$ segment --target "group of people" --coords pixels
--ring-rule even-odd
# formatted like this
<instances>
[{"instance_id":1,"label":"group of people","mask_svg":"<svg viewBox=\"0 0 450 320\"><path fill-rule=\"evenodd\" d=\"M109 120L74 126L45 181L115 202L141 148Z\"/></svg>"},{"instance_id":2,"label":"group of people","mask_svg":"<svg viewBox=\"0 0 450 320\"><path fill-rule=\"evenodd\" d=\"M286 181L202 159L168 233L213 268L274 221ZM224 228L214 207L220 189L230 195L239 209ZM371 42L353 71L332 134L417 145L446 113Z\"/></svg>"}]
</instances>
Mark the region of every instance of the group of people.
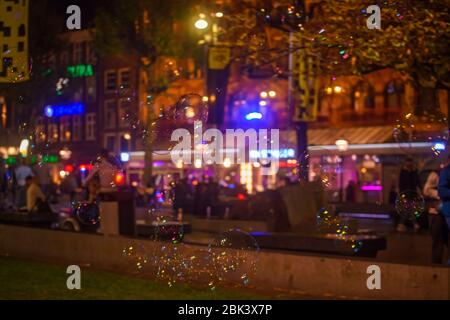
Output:
<instances>
[{"instance_id":1,"label":"group of people","mask_svg":"<svg viewBox=\"0 0 450 320\"><path fill-rule=\"evenodd\" d=\"M202 181L195 180L195 184L191 184L186 178L181 179L177 178L172 183L173 208L176 215L180 212L186 213L193 212L199 215L215 215L219 198L220 188L219 184L211 177L204 176Z\"/></svg>"},{"instance_id":2,"label":"group of people","mask_svg":"<svg viewBox=\"0 0 450 320\"><path fill-rule=\"evenodd\" d=\"M429 172L425 184L421 187L418 170L414 167L413 158L407 158L403 167L401 170L399 180L399 192L412 191L424 196L426 208L426 215L423 216L428 218L428 226L432 239L432 263L442 263L443 254L445 246L449 247L450 241L449 237L450 221L450 154L447 160L439 170L433 170ZM407 230L405 218L401 218L397 227L397 231L402 232ZM419 221L412 216L413 227L416 231L420 229ZM450 266L450 255L448 262Z\"/></svg>"},{"instance_id":3,"label":"group of people","mask_svg":"<svg viewBox=\"0 0 450 320\"><path fill-rule=\"evenodd\" d=\"M79 195L90 202L96 201L98 196L102 193L112 192L116 190L114 178L118 170L118 166L112 159L107 150L101 150L86 179L82 183L80 175L75 171L71 172L63 179L59 185L55 184L51 176L51 170L48 164L41 162L33 165L29 165L26 158L19 158L16 166L6 165L4 159L0 159L0 206L5 210L26 211L31 212L40 211L42 203L48 203L50 199L56 200L57 196L61 196L67 195L70 201L75 200L77 194L81 194L82 187L85 187L86 195Z\"/></svg>"},{"instance_id":4,"label":"group of people","mask_svg":"<svg viewBox=\"0 0 450 320\"><path fill-rule=\"evenodd\" d=\"M46 164L37 164L32 167L27 164L26 159L20 157L18 165L14 167L5 165L4 160L0 163L0 182L1 196L0 198L2 207L9 209L14 209L20 211L34 212L42 210L43 206L53 191L52 186L53 186L50 174L50 170Z\"/></svg>"}]
</instances>

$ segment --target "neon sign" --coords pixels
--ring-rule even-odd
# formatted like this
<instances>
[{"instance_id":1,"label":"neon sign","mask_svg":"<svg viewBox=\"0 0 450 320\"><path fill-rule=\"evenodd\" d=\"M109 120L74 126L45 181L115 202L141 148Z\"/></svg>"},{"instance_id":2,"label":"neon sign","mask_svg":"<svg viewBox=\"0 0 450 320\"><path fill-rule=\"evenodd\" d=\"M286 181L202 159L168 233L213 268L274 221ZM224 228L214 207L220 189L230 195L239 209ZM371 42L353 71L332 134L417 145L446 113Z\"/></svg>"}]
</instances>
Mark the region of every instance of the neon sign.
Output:
<instances>
[{"instance_id":1,"label":"neon sign","mask_svg":"<svg viewBox=\"0 0 450 320\"><path fill-rule=\"evenodd\" d=\"M84 112L84 105L80 103L73 103L75 104L63 105L54 105L56 106L49 105L44 108L44 112L45 116L50 117L48 118L70 115L74 115L83 114Z\"/></svg>"},{"instance_id":2,"label":"neon sign","mask_svg":"<svg viewBox=\"0 0 450 320\"><path fill-rule=\"evenodd\" d=\"M79 65L72 66L68 66L67 68L67 72L68 76L73 78L84 77L89 77L94 75L93 68L91 64L86 64L88 65L83 64L79 64Z\"/></svg>"}]
</instances>

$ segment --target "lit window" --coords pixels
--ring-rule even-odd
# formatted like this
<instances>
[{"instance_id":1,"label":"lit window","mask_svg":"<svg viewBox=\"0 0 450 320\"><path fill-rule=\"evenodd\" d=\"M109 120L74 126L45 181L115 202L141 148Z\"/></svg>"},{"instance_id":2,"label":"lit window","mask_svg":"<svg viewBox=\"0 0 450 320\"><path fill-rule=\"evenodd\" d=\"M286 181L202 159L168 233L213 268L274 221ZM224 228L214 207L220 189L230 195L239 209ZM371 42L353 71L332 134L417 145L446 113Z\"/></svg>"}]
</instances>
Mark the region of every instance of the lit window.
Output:
<instances>
[{"instance_id":1,"label":"lit window","mask_svg":"<svg viewBox=\"0 0 450 320\"><path fill-rule=\"evenodd\" d=\"M96 124L96 117L95 113L88 113L86 116L86 140L87 140L91 141L96 140L96 130L95 132Z\"/></svg>"},{"instance_id":2,"label":"lit window","mask_svg":"<svg viewBox=\"0 0 450 320\"><path fill-rule=\"evenodd\" d=\"M70 124L70 117L68 116L62 116L60 120L60 137L61 141L69 141L71 137Z\"/></svg>"},{"instance_id":3,"label":"lit window","mask_svg":"<svg viewBox=\"0 0 450 320\"><path fill-rule=\"evenodd\" d=\"M59 135L58 132L58 126L56 123L52 123L48 125L48 138L49 142L57 142L58 140Z\"/></svg>"},{"instance_id":4,"label":"lit window","mask_svg":"<svg viewBox=\"0 0 450 320\"><path fill-rule=\"evenodd\" d=\"M131 73L130 69L122 69L124 70L120 70L119 75L120 73L120 80L119 78L120 87L123 89L127 89L131 87Z\"/></svg>"},{"instance_id":5,"label":"lit window","mask_svg":"<svg viewBox=\"0 0 450 320\"><path fill-rule=\"evenodd\" d=\"M74 141L78 141L81 140L82 128L82 123L81 116L79 115L75 115L73 118L73 139Z\"/></svg>"},{"instance_id":6,"label":"lit window","mask_svg":"<svg viewBox=\"0 0 450 320\"><path fill-rule=\"evenodd\" d=\"M105 90L108 91L112 91L116 90L117 84L117 76L116 71L112 70L105 72Z\"/></svg>"}]
</instances>

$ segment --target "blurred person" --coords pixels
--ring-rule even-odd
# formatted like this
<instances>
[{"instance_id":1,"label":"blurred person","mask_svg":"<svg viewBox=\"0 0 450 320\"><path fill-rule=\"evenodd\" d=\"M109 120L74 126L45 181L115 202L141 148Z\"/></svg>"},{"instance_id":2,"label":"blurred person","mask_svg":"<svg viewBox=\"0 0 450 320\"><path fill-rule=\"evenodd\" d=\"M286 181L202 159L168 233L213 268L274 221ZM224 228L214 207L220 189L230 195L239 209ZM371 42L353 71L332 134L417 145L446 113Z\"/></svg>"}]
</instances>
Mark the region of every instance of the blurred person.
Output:
<instances>
[{"instance_id":1,"label":"blurred person","mask_svg":"<svg viewBox=\"0 0 450 320\"><path fill-rule=\"evenodd\" d=\"M356 183L354 180L350 180L346 188L346 202L349 203L355 203L356 201Z\"/></svg>"},{"instance_id":2,"label":"blurred person","mask_svg":"<svg viewBox=\"0 0 450 320\"><path fill-rule=\"evenodd\" d=\"M29 176L33 177L34 175L31 168L27 165L25 159L21 158L20 157L19 164L15 169L14 172L17 184L16 189L16 196L15 203L17 208L26 207L26 192L27 194L26 180Z\"/></svg>"},{"instance_id":3,"label":"blurred person","mask_svg":"<svg viewBox=\"0 0 450 320\"><path fill-rule=\"evenodd\" d=\"M423 189L423 194L425 198L428 216L430 232L432 239L432 263L436 263L438 264L442 263L442 259L444 250L444 246L448 246L448 230L445 219L440 211L441 204L438 192L439 178L438 172L433 170L429 173Z\"/></svg>"},{"instance_id":4,"label":"blurred person","mask_svg":"<svg viewBox=\"0 0 450 320\"><path fill-rule=\"evenodd\" d=\"M181 179L177 179L174 183L172 192L174 198L173 202L174 218L180 220L179 214L181 213L182 215L186 213L190 195L191 194L190 187L188 183L186 178Z\"/></svg>"},{"instance_id":5,"label":"blurred person","mask_svg":"<svg viewBox=\"0 0 450 320\"><path fill-rule=\"evenodd\" d=\"M97 201L97 198L100 191L100 182L97 176L95 177L93 177L87 184L88 195L88 199L87 199L89 203L93 203Z\"/></svg>"},{"instance_id":6,"label":"blurred person","mask_svg":"<svg viewBox=\"0 0 450 320\"><path fill-rule=\"evenodd\" d=\"M78 188L78 184L76 175L74 171L69 174L69 175L65 177L61 183L60 188L62 193L68 195L70 199L70 201L74 201Z\"/></svg>"},{"instance_id":7,"label":"blurred person","mask_svg":"<svg viewBox=\"0 0 450 320\"><path fill-rule=\"evenodd\" d=\"M441 211L446 222L447 226L447 231L449 235L450 233L448 231L450 228L450 154L447 161L444 165L444 167L441 171L439 176L438 189L438 195L441 199L442 203ZM449 255L447 264L450 266L450 255ZM447 243L450 244L450 242L447 235Z\"/></svg>"},{"instance_id":8,"label":"blurred person","mask_svg":"<svg viewBox=\"0 0 450 320\"><path fill-rule=\"evenodd\" d=\"M119 169L116 163L113 163L110 158L109 151L106 149L102 149L99 156L97 163L93 166L87 177L85 181L86 187L92 179L97 176L99 181L99 193L103 193L114 192L118 190L115 184L115 175Z\"/></svg>"},{"instance_id":9,"label":"blurred person","mask_svg":"<svg viewBox=\"0 0 450 320\"><path fill-rule=\"evenodd\" d=\"M415 192L419 194L420 192L420 183L418 171L415 167L412 157L407 157L399 175L399 185L398 183L399 195L403 192L408 191ZM400 217L400 220L397 226L397 231L401 232L405 232L407 229L406 224L406 220L404 217ZM415 218L413 221L413 228L416 233L420 230L420 226Z\"/></svg>"},{"instance_id":10,"label":"blurred person","mask_svg":"<svg viewBox=\"0 0 450 320\"><path fill-rule=\"evenodd\" d=\"M30 213L36 212L40 212L40 208L39 204L45 202L46 198L44 194L37 183L37 181L36 177L29 175L31 176L26 177L26 188L27 186L26 195L26 211Z\"/></svg>"},{"instance_id":11,"label":"blurred person","mask_svg":"<svg viewBox=\"0 0 450 320\"><path fill-rule=\"evenodd\" d=\"M33 170L36 175L38 183L39 183L40 187L44 194L48 197L51 192L52 188L52 181L50 171L50 169L47 163L39 163L34 166Z\"/></svg>"},{"instance_id":12,"label":"blurred person","mask_svg":"<svg viewBox=\"0 0 450 320\"><path fill-rule=\"evenodd\" d=\"M216 211L218 202L220 187L219 189L219 184L211 177L210 177L207 184L206 185L204 191L204 203L206 210L209 210L209 214L213 216L216 215Z\"/></svg>"},{"instance_id":13,"label":"blurred person","mask_svg":"<svg viewBox=\"0 0 450 320\"><path fill-rule=\"evenodd\" d=\"M388 203L391 204L395 204L397 197L397 190L395 185L393 184L392 184L389 192L389 196Z\"/></svg>"}]
</instances>

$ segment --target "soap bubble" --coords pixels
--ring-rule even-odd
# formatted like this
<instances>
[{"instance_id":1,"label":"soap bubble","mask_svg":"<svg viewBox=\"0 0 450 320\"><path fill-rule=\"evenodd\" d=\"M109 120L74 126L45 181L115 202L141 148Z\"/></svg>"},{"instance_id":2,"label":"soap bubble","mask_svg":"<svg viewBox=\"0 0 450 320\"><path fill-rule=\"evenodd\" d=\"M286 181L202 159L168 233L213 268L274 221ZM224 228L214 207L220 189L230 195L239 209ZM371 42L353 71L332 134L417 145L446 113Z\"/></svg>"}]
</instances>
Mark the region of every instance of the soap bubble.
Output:
<instances>
[{"instance_id":1,"label":"soap bubble","mask_svg":"<svg viewBox=\"0 0 450 320\"><path fill-rule=\"evenodd\" d=\"M166 215L160 214L155 214L153 218L152 225L154 229L154 233L153 238L156 240L170 241L174 244L180 243L184 236L184 225L182 221L173 220L171 216L167 214Z\"/></svg>"},{"instance_id":2,"label":"soap bubble","mask_svg":"<svg viewBox=\"0 0 450 320\"><path fill-rule=\"evenodd\" d=\"M446 116L439 112L432 112L424 111L422 114L418 115L412 112L409 112L401 116L396 122L396 124L393 130L393 137L402 151L407 154L411 152L412 147L412 143L419 142L432 142L441 144L444 148L436 148L434 144L431 148L431 150L435 155L439 155L442 151L446 147L449 138L448 125Z\"/></svg>"},{"instance_id":3,"label":"soap bubble","mask_svg":"<svg viewBox=\"0 0 450 320\"><path fill-rule=\"evenodd\" d=\"M412 221L416 221L422 214L425 210L425 202L423 197L415 191L411 190L406 190L398 194L395 202L395 206L397 214L404 219Z\"/></svg>"},{"instance_id":4,"label":"soap bubble","mask_svg":"<svg viewBox=\"0 0 450 320\"><path fill-rule=\"evenodd\" d=\"M90 226L98 225L100 221L100 213L99 206L95 203L79 202L81 203L78 203L74 204L74 209L75 215L81 223L85 225Z\"/></svg>"},{"instance_id":5,"label":"soap bubble","mask_svg":"<svg viewBox=\"0 0 450 320\"><path fill-rule=\"evenodd\" d=\"M361 250L362 245L362 241L358 240L356 236L356 228L352 226L350 221L347 221L336 215L331 207L322 207L318 212L316 218L316 227L318 232L324 234L326 238L334 239L335 247L344 250L349 248L355 253Z\"/></svg>"},{"instance_id":6,"label":"soap bubble","mask_svg":"<svg viewBox=\"0 0 450 320\"><path fill-rule=\"evenodd\" d=\"M130 267L134 271L142 272L144 268L148 266L149 260L150 262L145 246L141 244L131 244L122 249L122 256L126 258Z\"/></svg>"},{"instance_id":7,"label":"soap bubble","mask_svg":"<svg viewBox=\"0 0 450 320\"><path fill-rule=\"evenodd\" d=\"M231 230L215 237L210 243L208 247L209 258L212 270L213 277L210 283L210 287L214 287L218 282L237 282L247 286L255 275L256 275L259 249L257 242L252 236L245 232L240 230Z\"/></svg>"},{"instance_id":8,"label":"soap bubble","mask_svg":"<svg viewBox=\"0 0 450 320\"><path fill-rule=\"evenodd\" d=\"M191 93L181 96L178 100L170 109L168 114L168 118L176 121L181 123L179 124L188 123L192 123L195 121L200 121L206 124L208 117L208 105L204 97L195 93Z\"/></svg>"}]
</instances>

